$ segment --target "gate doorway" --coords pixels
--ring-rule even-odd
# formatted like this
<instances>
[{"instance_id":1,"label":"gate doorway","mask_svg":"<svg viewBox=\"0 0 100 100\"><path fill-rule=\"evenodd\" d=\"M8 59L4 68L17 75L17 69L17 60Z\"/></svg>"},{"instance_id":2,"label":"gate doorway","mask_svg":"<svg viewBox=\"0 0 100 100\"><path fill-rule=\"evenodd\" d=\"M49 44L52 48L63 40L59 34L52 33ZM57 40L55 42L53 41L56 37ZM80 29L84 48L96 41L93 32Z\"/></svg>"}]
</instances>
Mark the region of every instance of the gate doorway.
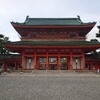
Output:
<instances>
[{"instance_id":1,"label":"gate doorway","mask_svg":"<svg viewBox=\"0 0 100 100\"><path fill-rule=\"evenodd\" d=\"M45 70L46 68L46 57L38 57L38 61L37 65L39 70Z\"/></svg>"},{"instance_id":2,"label":"gate doorway","mask_svg":"<svg viewBox=\"0 0 100 100\"><path fill-rule=\"evenodd\" d=\"M68 70L69 64L69 57L61 57L60 60L60 65L61 63L60 69L63 70Z\"/></svg>"},{"instance_id":3,"label":"gate doorway","mask_svg":"<svg viewBox=\"0 0 100 100\"><path fill-rule=\"evenodd\" d=\"M25 68L23 69L30 69L28 70L33 69L34 69L34 58L32 57L25 57Z\"/></svg>"},{"instance_id":4,"label":"gate doorway","mask_svg":"<svg viewBox=\"0 0 100 100\"><path fill-rule=\"evenodd\" d=\"M49 57L49 69L52 70L56 70L57 68L57 57Z\"/></svg>"}]
</instances>

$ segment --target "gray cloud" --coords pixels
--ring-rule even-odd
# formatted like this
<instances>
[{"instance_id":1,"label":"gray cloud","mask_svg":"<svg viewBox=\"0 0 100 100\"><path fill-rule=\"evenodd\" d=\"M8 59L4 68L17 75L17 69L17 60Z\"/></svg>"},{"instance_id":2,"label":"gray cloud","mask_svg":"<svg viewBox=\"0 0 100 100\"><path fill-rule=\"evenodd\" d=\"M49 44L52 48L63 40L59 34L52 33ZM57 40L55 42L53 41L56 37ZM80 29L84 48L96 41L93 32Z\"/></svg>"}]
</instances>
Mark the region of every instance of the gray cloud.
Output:
<instances>
[{"instance_id":1,"label":"gray cloud","mask_svg":"<svg viewBox=\"0 0 100 100\"><path fill-rule=\"evenodd\" d=\"M24 21L26 16L29 15L31 17L45 17L43 18L50 17L77 17L75 16L80 15L82 20L85 21L95 21L99 22L100 18L99 19L100 14L100 10L99 9L100 5L99 0L26 0L28 1L22 0L0 0L0 29L0 33L4 34L10 37L10 40L19 40L18 34L13 28L10 23L12 21L22 22ZM88 34L94 33L92 32L96 31L96 32L98 31L96 27ZM95 38L95 36L94 36L90 38ZM89 34L88 36L90 36Z\"/></svg>"}]
</instances>

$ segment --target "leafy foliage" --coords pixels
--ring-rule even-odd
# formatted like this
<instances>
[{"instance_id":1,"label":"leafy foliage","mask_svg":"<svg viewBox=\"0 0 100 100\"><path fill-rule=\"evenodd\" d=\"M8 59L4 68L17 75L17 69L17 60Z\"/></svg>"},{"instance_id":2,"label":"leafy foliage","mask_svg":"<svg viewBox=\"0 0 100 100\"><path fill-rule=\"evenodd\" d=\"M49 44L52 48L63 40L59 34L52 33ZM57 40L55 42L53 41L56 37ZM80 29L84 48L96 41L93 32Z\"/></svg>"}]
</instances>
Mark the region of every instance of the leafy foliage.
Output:
<instances>
[{"instance_id":1,"label":"leafy foliage","mask_svg":"<svg viewBox=\"0 0 100 100\"><path fill-rule=\"evenodd\" d=\"M99 38L100 38L100 30L98 26L99 31L98 32L97 34L96 32L96 37Z\"/></svg>"},{"instance_id":2,"label":"leafy foliage","mask_svg":"<svg viewBox=\"0 0 100 100\"><path fill-rule=\"evenodd\" d=\"M100 34L98 33L96 33L96 37L99 38L100 36Z\"/></svg>"},{"instance_id":3,"label":"leafy foliage","mask_svg":"<svg viewBox=\"0 0 100 100\"><path fill-rule=\"evenodd\" d=\"M5 35L0 34L0 54L8 54L10 52L4 47L4 43L10 40L8 39L10 38L3 36Z\"/></svg>"},{"instance_id":4,"label":"leafy foliage","mask_svg":"<svg viewBox=\"0 0 100 100\"><path fill-rule=\"evenodd\" d=\"M100 42L96 39L92 39L89 41L94 42Z\"/></svg>"}]
</instances>

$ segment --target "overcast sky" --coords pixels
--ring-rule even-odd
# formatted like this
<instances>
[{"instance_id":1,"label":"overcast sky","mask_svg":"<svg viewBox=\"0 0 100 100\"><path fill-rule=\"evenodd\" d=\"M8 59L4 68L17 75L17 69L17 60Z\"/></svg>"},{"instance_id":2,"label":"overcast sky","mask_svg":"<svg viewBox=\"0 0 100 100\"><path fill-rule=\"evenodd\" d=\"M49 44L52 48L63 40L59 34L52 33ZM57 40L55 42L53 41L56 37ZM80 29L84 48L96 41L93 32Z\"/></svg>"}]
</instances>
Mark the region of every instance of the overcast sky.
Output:
<instances>
[{"instance_id":1,"label":"overcast sky","mask_svg":"<svg viewBox=\"0 0 100 100\"><path fill-rule=\"evenodd\" d=\"M57 17L58 18L65 18L74 17L76 18L78 14L80 16L82 21L85 22L91 22L96 21L97 23L95 27L92 30L87 36L88 40L94 38L95 38L95 33L99 32L98 31L97 26L100 25L100 0L0 0L0 34L5 34L3 35L8 36L11 41L18 41L19 39L19 35L14 29L11 25L10 23L11 21L20 22L24 22L25 19L27 15L34 18L53 18Z\"/></svg>"}]
</instances>

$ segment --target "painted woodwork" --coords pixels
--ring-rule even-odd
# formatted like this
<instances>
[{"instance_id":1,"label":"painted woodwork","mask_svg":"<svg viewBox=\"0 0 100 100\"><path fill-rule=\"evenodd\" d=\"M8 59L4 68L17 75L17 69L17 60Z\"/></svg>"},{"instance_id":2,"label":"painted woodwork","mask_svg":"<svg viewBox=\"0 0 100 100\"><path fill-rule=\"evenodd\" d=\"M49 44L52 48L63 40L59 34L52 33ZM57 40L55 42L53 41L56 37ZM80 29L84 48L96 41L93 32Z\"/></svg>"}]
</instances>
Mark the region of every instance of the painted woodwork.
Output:
<instances>
[{"instance_id":1,"label":"painted woodwork","mask_svg":"<svg viewBox=\"0 0 100 100\"><path fill-rule=\"evenodd\" d=\"M25 69L26 70L30 69L31 70L64 70L62 69L69 70L82 70L86 69L85 64L89 65L90 67L87 68L92 69L93 69L93 64L95 63L91 63L91 60L89 61L85 59L85 53L95 50L100 47L100 45L94 45L91 49L91 45L79 45L61 46L55 46L49 45L51 46L45 45L46 46L36 45L17 45L9 44L5 46L10 50L16 52L21 53L22 55L21 65L23 70ZM19 23L11 22L11 23L16 30L21 36L21 41L60 41L76 41L80 42L82 41L86 41L86 34L93 28L96 23L95 22L86 24L82 23L80 19L75 18L74 20L78 20L78 25L74 23L70 25L32 25L28 25L27 22L28 20L26 19L25 23ZM19 62L15 62L15 66L17 66L17 63ZM68 20L69 22L69 19L65 19ZM18 69L18 67L15 68ZM57 18L56 20L58 20ZM61 18L60 20L62 20ZM86 64L85 63L86 61ZM6 67L6 64L5 65Z\"/></svg>"}]
</instances>

